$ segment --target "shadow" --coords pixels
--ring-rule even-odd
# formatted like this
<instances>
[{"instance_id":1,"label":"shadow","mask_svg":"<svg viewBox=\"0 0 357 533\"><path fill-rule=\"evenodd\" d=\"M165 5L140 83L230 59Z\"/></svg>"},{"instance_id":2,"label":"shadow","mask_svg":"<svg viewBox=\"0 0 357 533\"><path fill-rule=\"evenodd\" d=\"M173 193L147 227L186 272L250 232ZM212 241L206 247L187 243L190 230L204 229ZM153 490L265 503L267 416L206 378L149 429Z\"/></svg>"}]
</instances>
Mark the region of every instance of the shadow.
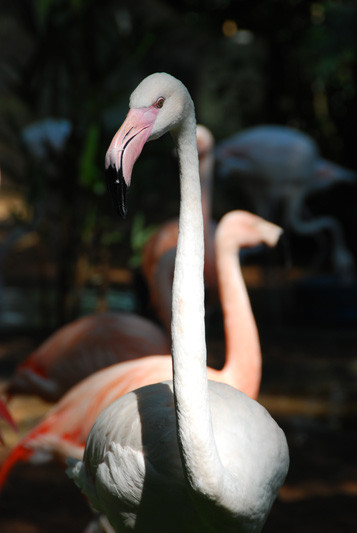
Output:
<instances>
[{"instance_id":1,"label":"shadow","mask_svg":"<svg viewBox=\"0 0 357 533\"><path fill-rule=\"evenodd\" d=\"M73 482L66 476L62 465L52 461L45 464L20 463L14 467L9 479L1 493L0 502L0 531L4 533L64 533L82 533L87 524L93 519L93 515L85 499Z\"/></svg>"},{"instance_id":2,"label":"shadow","mask_svg":"<svg viewBox=\"0 0 357 533\"><path fill-rule=\"evenodd\" d=\"M167 383L160 383L135 391L137 398L142 431L141 435L143 448L145 455L145 476L141 501L137 511L136 531L141 531L147 533L166 533L172 530L176 531L183 530L186 523L194 523L194 517L189 517L191 506L181 464L181 459L177 440L176 419L173 394L170 387Z\"/></svg>"}]
</instances>

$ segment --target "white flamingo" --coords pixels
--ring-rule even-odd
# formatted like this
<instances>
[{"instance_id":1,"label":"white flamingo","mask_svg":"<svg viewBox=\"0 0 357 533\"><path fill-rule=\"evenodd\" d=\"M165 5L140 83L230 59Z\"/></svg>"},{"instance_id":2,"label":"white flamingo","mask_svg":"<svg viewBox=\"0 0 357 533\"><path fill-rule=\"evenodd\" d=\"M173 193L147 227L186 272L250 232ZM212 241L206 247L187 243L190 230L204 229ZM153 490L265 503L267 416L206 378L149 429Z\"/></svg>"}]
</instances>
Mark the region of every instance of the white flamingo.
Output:
<instances>
[{"instance_id":1,"label":"white flamingo","mask_svg":"<svg viewBox=\"0 0 357 533\"><path fill-rule=\"evenodd\" d=\"M68 472L97 509L106 515L116 531L169 532L216 532L229 531L252 532L260 531L287 473L289 457L285 435L263 407L243 393L225 384L207 380L204 317L203 263L203 230L193 103L187 90L181 82L164 72L146 77L131 95L129 115L109 146L105 165L110 169L111 191L118 195L115 200L118 210L126 213L125 190L130 182L132 167L146 140L155 139L170 130L178 148L181 198L179 223L180 227L176 258L172 302L172 348L173 380L143 387L123 396L111 404L97 419L88 438L83 461L70 460Z\"/></svg>"}]
</instances>

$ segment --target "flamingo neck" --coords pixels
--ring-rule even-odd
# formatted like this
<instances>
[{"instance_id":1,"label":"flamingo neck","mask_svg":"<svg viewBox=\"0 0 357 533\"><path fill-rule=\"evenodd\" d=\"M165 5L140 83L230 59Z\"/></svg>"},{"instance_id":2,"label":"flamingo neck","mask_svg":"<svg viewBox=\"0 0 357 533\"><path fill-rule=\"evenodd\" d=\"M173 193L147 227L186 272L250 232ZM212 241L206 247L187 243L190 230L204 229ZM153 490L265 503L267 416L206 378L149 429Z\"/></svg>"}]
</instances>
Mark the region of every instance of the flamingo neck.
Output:
<instances>
[{"instance_id":1,"label":"flamingo neck","mask_svg":"<svg viewBox=\"0 0 357 533\"><path fill-rule=\"evenodd\" d=\"M229 383L238 389L242 389L250 396L254 398L258 396L261 378L261 353L259 337L246 286L243 277L237 253L241 249L237 246L232 249L225 249L220 244L219 238L216 238L216 256L218 283L223 316L226 350L225 364L221 371L224 382L224 376L229 377Z\"/></svg>"},{"instance_id":2,"label":"flamingo neck","mask_svg":"<svg viewBox=\"0 0 357 533\"><path fill-rule=\"evenodd\" d=\"M177 141L180 169L180 183L181 197L179 221L179 233L176 256L172 298L172 328L173 383L179 447L182 457L184 471L190 485L195 490L207 492L207 481L213 478L216 486L221 480L217 478L221 471L216 472L219 461L213 434L208 394L204 315L204 294L203 271L204 248L203 241L203 225L194 114L184 125L177 137Z\"/></svg>"},{"instance_id":3,"label":"flamingo neck","mask_svg":"<svg viewBox=\"0 0 357 533\"><path fill-rule=\"evenodd\" d=\"M200 370L200 364L205 366L206 357L204 311L204 292L203 273L204 257L203 224L197 150L195 138L195 122L186 121L177 138L180 170L180 196L179 233L176 254L173 286L172 293L172 341L174 369L178 372L183 371L184 376L189 369L191 372L192 353L196 354L195 359Z\"/></svg>"}]
</instances>

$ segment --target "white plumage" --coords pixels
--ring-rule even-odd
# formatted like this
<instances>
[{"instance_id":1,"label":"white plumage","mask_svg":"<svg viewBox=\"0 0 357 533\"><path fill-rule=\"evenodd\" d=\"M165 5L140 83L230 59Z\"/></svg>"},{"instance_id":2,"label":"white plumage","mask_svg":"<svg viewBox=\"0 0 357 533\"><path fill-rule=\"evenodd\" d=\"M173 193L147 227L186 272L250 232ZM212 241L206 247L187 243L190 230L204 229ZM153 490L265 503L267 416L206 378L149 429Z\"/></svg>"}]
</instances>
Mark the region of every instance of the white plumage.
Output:
<instances>
[{"instance_id":1,"label":"white plumage","mask_svg":"<svg viewBox=\"0 0 357 533\"><path fill-rule=\"evenodd\" d=\"M204 319L203 264L203 239L194 108L187 89L172 76L162 73L152 75L142 81L131 97L131 109L126 120L114 138L107 154L107 164L118 182L130 183L132 167L146 140L159 137L170 129L178 149L181 191L180 226L173 290L172 337L173 381L146 386L119 398L99 416L88 437L83 461L71 461L69 473L98 510L106 514L116 531L163 532L260 532L287 472L289 460L287 443L283 432L264 408L241 392L227 385L207 380ZM125 161L127 146L130 150Z\"/></svg>"}]
</instances>

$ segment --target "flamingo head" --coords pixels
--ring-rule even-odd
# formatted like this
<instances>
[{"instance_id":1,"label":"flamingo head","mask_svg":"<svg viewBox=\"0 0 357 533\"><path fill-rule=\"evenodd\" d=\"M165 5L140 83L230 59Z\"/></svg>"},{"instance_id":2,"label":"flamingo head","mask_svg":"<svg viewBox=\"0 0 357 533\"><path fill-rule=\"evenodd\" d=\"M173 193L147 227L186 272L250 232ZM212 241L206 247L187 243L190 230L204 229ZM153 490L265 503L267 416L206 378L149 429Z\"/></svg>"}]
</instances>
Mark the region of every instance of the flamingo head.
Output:
<instances>
[{"instance_id":1,"label":"flamingo head","mask_svg":"<svg viewBox=\"0 0 357 533\"><path fill-rule=\"evenodd\" d=\"M157 73L149 76L142 81L130 96L130 108L126 118L122 125L114 136L105 157L106 178L108 189L113 199L115 208L124 218L127 212L126 199L127 188L130 186L132 170L135 162L142 150L145 143L149 140L157 139L168 131L172 131L179 127L183 119L187 116L191 99L187 97L188 91L182 83L171 75L164 73Z\"/></svg>"},{"instance_id":2,"label":"flamingo head","mask_svg":"<svg viewBox=\"0 0 357 533\"><path fill-rule=\"evenodd\" d=\"M270 247L276 246L283 232L282 228L252 213L241 210L236 210L227 213L223 216L218 225L215 237L215 246L221 250L228 250L235 254L237 248L250 247L257 246L262 243Z\"/></svg>"}]
</instances>

